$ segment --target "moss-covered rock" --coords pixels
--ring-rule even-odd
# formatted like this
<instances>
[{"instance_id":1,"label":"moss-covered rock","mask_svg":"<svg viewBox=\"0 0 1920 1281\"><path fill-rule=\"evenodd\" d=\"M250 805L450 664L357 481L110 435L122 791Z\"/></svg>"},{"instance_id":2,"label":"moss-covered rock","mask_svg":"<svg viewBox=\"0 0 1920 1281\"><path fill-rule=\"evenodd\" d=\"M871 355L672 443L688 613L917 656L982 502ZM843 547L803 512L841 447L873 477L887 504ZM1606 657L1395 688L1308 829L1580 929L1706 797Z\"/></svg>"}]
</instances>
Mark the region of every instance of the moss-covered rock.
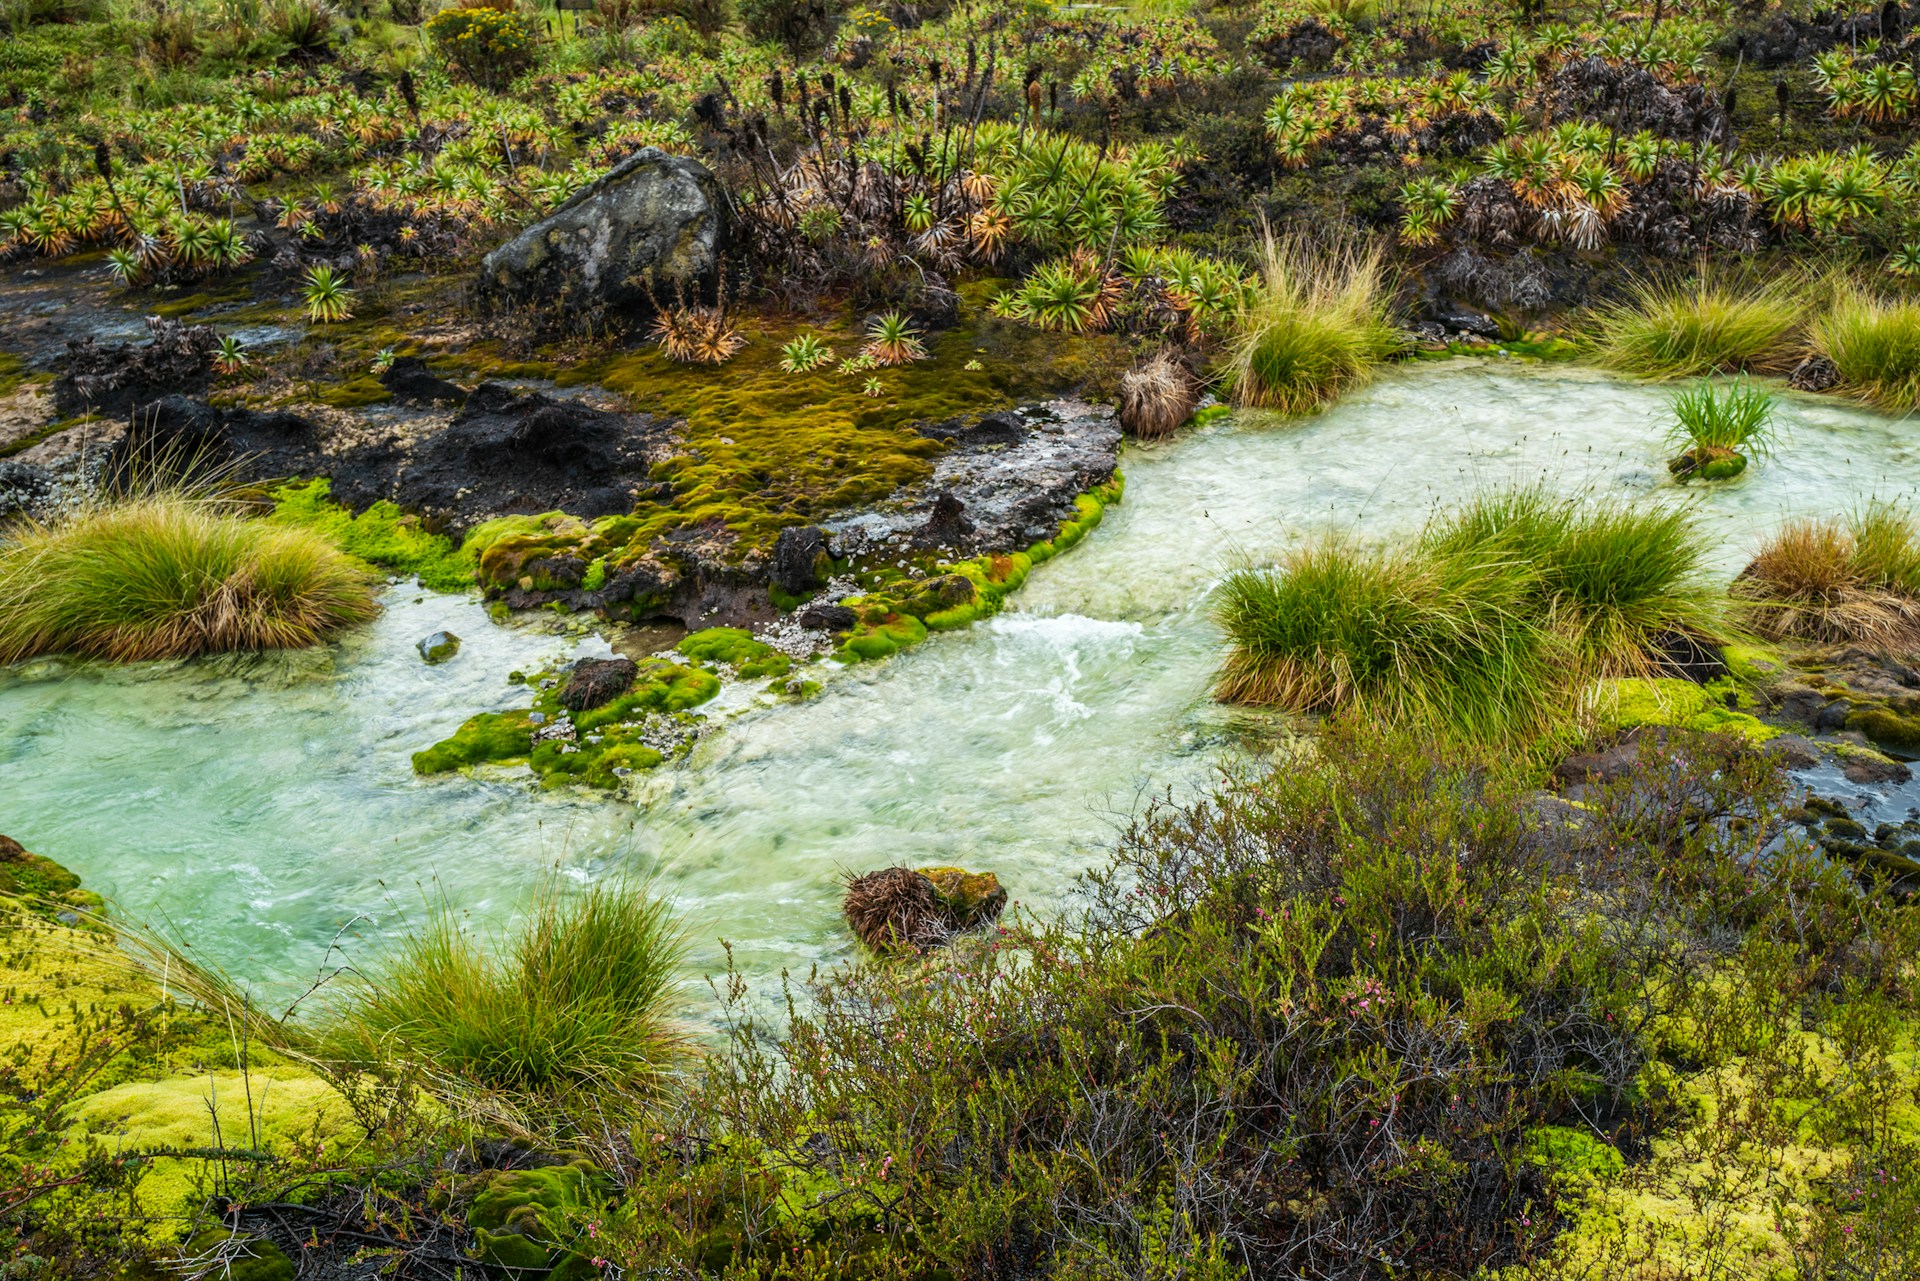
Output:
<instances>
[{"instance_id":1,"label":"moss-covered rock","mask_svg":"<svg viewBox=\"0 0 1920 1281\"><path fill-rule=\"evenodd\" d=\"M1753 744L1766 742L1784 731L1738 709L1746 695L1731 678L1703 686L1678 678L1633 678L1599 682L1590 692L1590 702L1603 729L1625 729L1643 726L1661 726L1701 731L1739 734Z\"/></svg>"},{"instance_id":2,"label":"moss-covered rock","mask_svg":"<svg viewBox=\"0 0 1920 1281\"><path fill-rule=\"evenodd\" d=\"M575 1247L582 1244L573 1221L603 1207L612 1193L609 1183L596 1167L583 1159L566 1165L491 1173L477 1180L466 1217L475 1235L481 1260L531 1279L543 1277L551 1281L586 1281L599 1275L589 1254Z\"/></svg>"},{"instance_id":3,"label":"moss-covered rock","mask_svg":"<svg viewBox=\"0 0 1920 1281\"><path fill-rule=\"evenodd\" d=\"M1920 751L1920 714L1904 713L1885 706L1860 708L1849 713L1846 720L1846 728L1864 733L1872 741L1902 752Z\"/></svg>"},{"instance_id":4,"label":"moss-covered rock","mask_svg":"<svg viewBox=\"0 0 1920 1281\"><path fill-rule=\"evenodd\" d=\"M988 872L973 873L958 867L940 866L919 869L919 874L932 883L941 905L956 928L967 929L997 919L1009 897L994 873Z\"/></svg>"},{"instance_id":5,"label":"moss-covered rock","mask_svg":"<svg viewBox=\"0 0 1920 1281\"><path fill-rule=\"evenodd\" d=\"M101 910L102 902L98 896L82 888L79 877L53 860L31 853L9 837L0 834L0 896L17 900L30 910L43 915L55 915L76 910L92 913Z\"/></svg>"},{"instance_id":6,"label":"moss-covered rock","mask_svg":"<svg viewBox=\"0 0 1920 1281\"><path fill-rule=\"evenodd\" d=\"M567 704L572 672L542 673L530 682L537 690L532 708L475 715L448 738L412 756L414 772L425 776L485 764L508 765L525 761L546 786L576 784L601 788L616 788L625 776L659 766L668 755L645 739L652 717L684 718L719 692L719 677L705 668L658 658L637 665L621 658L605 662L634 667L624 692L575 713Z\"/></svg>"},{"instance_id":7,"label":"moss-covered rock","mask_svg":"<svg viewBox=\"0 0 1920 1281\"><path fill-rule=\"evenodd\" d=\"M451 737L413 755L412 766L415 773L425 775L448 772L482 763L506 763L527 757L532 751L532 726L527 709L496 713L481 713L464 722Z\"/></svg>"}]
</instances>

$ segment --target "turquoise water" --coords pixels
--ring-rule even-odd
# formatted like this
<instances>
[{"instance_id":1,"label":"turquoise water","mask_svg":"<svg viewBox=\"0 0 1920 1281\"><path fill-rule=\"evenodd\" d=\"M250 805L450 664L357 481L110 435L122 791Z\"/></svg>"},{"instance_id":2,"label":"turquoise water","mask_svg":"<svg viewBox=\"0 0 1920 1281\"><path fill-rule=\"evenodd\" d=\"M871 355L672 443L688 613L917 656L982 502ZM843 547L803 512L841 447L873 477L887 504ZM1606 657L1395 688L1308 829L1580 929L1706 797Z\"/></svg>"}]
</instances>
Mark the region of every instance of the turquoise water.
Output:
<instances>
[{"instance_id":1,"label":"turquoise water","mask_svg":"<svg viewBox=\"0 0 1920 1281\"><path fill-rule=\"evenodd\" d=\"M1126 455L1127 496L1090 540L1036 571L1010 611L963 634L940 635L888 662L838 673L812 701L746 711L699 745L691 761L645 778L630 801L539 795L517 777L414 779L407 758L476 711L525 702L505 672L607 646L490 624L477 602L396 587L378 621L321 652L125 667L43 662L0 673L0 831L70 866L129 914L168 922L235 974L277 990L304 987L335 940L393 929L437 892L486 919L507 915L548 868L586 879L624 868L652 875L687 917L695 974L719 969L726 938L744 969L762 978L852 954L836 908L842 873L891 864L958 863L997 872L1018 902L1049 911L1149 797L1204 785L1239 747L1244 720L1206 700L1220 641L1205 616L1208 587L1233 565L1268 560L1291 540L1331 524L1389 538L1484 484L1531 480L1696 507L1731 575L1759 535L1787 516L1838 513L1871 496L1911 498L1920 484L1920 426L1823 398L1787 398L1780 454L1726 487L1679 489L1665 478L1664 390L1561 368L1459 361L1398 371L1311 421L1233 419ZM466 640L456 660L430 669L412 651L414 640L444 626Z\"/></svg>"}]
</instances>

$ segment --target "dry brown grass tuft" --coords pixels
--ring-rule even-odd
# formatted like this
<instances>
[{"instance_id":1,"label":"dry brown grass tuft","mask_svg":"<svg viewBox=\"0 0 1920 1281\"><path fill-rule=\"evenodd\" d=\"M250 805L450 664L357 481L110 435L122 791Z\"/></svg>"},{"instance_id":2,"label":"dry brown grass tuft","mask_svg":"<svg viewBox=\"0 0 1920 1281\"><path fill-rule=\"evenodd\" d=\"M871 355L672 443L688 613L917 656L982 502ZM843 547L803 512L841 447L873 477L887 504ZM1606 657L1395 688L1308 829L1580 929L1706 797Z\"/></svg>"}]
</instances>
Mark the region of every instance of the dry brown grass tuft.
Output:
<instances>
[{"instance_id":1,"label":"dry brown grass tuft","mask_svg":"<svg viewBox=\"0 0 1920 1281\"><path fill-rule=\"evenodd\" d=\"M926 876L908 867L893 867L850 877L843 902L843 913L856 936L877 952L930 948L943 943L950 933L936 888Z\"/></svg>"},{"instance_id":2,"label":"dry brown grass tuft","mask_svg":"<svg viewBox=\"0 0 1920 1281\"><path fill-rule=\"evenodd\" d=\"M1183 362L1169 350L1162 349L1142 364L1128 371L1121 380L1118 407L1119 423L1127 433L1143 441L1169 436L1192 416L1198 397L1198 382Z\"/></svg>"},{"instance_id":3,"label":"dry brown grass tuft","mask_svg":"<svg viewBox=\"0 0 1920 1281\"><path fill-rule=\"evenodd\" d=\"M1913 570L1919 542L1910 518L1883 504L1878 504L1844 522L1802 520L1789 523L1768 541L1732 585L1732 595L1743 604L1750 627L1769 639L1797 639L1823 643L1863 642L1902 650L1920 649L1920 575Z\"/></svg>"}]
</instances>

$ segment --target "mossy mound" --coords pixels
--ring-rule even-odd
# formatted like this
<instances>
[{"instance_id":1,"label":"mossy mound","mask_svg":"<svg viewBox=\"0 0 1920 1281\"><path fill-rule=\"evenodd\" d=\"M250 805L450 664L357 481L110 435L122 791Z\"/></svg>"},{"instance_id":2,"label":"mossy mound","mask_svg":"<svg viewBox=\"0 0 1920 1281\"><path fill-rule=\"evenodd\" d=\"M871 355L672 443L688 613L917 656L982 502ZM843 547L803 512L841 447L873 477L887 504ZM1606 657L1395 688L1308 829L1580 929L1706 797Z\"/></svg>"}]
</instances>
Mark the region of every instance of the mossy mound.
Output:
<instances>
[{"instance_id":1,"label":"mossy mound","mask_svg":"<svg viewBox=\"0 0 1920 1281\"><path fill-rule=\"evenodd\" d=\"M698 662L732 666L740 679L785 676L792 668L791 657L758 640L747 630L736 628L709 628L689 634L677 646L678 652Z\"/></svg>"},{"instance_id":2,"label":"mossy mound","mask_svg":"<svg viewBox=\"0 0 1920 1281\"><path fill-rule=\"evenodd\" d=\"M1704 686L1677 678L1636 678L1599 682L1588 695L1602 727L1609 730L1653 726L1738 734L1756 745L1770 740L1784 732L1739 708L1751 703L1732 679L1723 679Z\"/></svg>"},{"instance_id":3,"label":"mossy mound","mask_svg":"<svg viewBox=\"0 0 1920 1281\"><path fill-rule=\"evenodd\" d=\"M358 516L331 500L330 481L320 479L280 487L271 493L275 504L272 520L317 531L350 555L401 575L418 577L423 586L439 591L456 592L471 589L475 580L475 552L468 546L456 546L451 539L422 529L417 518L406 514L392 502L378 501Z\"/></svg>"},{"instance_id":4,"label":"mossy mound","mask_svg":"<svg viewBox=\"0 0 1920 1281\"><path fill-rule=\"evenodd\" d=\"M600 1275L589 1254L580 1250L578 1221L605 1206L611 1195L610 1184L595 1166L582 1159L566 1165L489 1173L476 1182L466 1220L475 1233L479 1257L485 1262L527 1278L544 1277L551 1281L587 1281Z\"/></svg>"},{"instance_id":5,"label":"mossy mound","mask_svg":"<svg viewBox=\"0 0 1920 1281\"><path fill-rule=\"evenodd\" d=\"M998 611L1010 595L1022 586L1033 567L1076 545L1102 521L1106 508L1124 497L1124 478L1117 473L1110 482L1076 498L1074 515L1062 521L1055 535L1021 552L982 556L959 562L937 562L913 569L883 568L871 572L871 585L865 593L839 603L854 610L859 622L845 634L834 656L848 663L885 658L924 639L929 632L963 628Z\"/></svg>"},{"instance_id":6,"label":"mossy mound","mask_svg":"<svg viewBox=\"0 0 1920 1281\"><path fill-rule=\"evenodd\" d=\"M98 896L81 888L80 877L52 860L29 852L16 841L0 834L0 896L18 900L31 911L48 916L79 911L91 913L100 911L103 903Z\"/></svg>"},{"instance_id":7,"label":"mossy mound","mask_svg":"<svg viewBox=\"0 0 1920 1281\"><path fill-rule=\"evenodd\" d=\"M654 768L666 760L666 753L644 741L650 716L684 717L719 693L719 678L701 666L656 659L639 664L633 683L625 693L587 711L572 713L560 701L568 672L543 673L530 680L537 693L532 708L479 714L464 722L452 736L412 756L415 774L433 775L484 764L527 763L547 787L573 783L602 788L616 787L627 774Z\"/></svg>"},{"instance_id":8,"label":"mossy mound","mask_svg":"<svg viewBox=\"0 0 1920 1281\"><path fill-rule=\"evenodd\" d=\"M337 1143L354 1129L351 1106L325 1080L289 1062L261 1063L274 1057L249 1051L250 1071L220 1071L127 1082L88 1096L72 1110L71 1133L76 1140L92 1140L112 1150L143 1154L144 1174L137 1191L144 1211L162 1218L185 1214L203 1193L203 1163L224 1148L256 1153L311 1151L323 1143Z\"/></svg>"}]
</instances>

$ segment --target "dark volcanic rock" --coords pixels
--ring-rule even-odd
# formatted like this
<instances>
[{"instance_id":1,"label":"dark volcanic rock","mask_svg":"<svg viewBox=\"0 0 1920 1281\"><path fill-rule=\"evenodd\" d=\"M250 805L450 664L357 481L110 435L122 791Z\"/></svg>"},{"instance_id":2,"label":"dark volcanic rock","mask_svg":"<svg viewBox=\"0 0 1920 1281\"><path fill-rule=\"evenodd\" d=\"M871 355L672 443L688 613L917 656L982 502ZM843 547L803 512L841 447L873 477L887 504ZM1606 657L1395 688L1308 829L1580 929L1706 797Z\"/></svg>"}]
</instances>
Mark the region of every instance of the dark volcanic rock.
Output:
<instances>
[{"instance_id":1,"label":"dark volcanic rock","mask_svg":"<svg viewBox=\"0 0 1920 1281\"><path fill-rule=\"evenodd\" d=\"M557 698L561 704L576 713L588 711L601 706L626 693L632 687L637 675L637 664L629 658L617 657L609 659L584 659L576 665Z\"/></svg>"},{"instance_id":2,"label":"dark volcanic rock","mask_svg":"<svg viewBox=\"0 0 1920 1281\"><path fill-rule=\"evenodd\" d=\"M858 616L852 608L836 604L814 605L800 612L797 619L801 627L811 630L838 632L850 630L858 623Z\"/></svg>"},{"instance_id":3,"label":"dark volcanic rock","mask_svg":"<svg viewBox=\"0 0 1920 1281\"><path fill-rule=\"evenodd\" d=\"M824 578L825 562L831 558L824 531L817 526L797 526L780 530L773 552L772 583L789 596L803 595L820 585Z\"/></svg>"},{"instance_id":4,"label":"dark volcanic rock","mask_svg":"<svg viewBox=\"0 0 1920 1281\"><path fill-rule=\"evenodd\" d=\"M91 337L70 341L53 389L55 408L60 417L71 417L88 412L115 417L142 402L169 393L198 394L209 385L218 338L212 326L194 326L156 316L147 318L152 339L144 345L118 344L101 346Z\"/></svg>"},{"instance_id":5,"label":"dark volcanic rock","mask_svg":"<svg viewBox=\"0 0 1920 1281\"><path fill-rule=\"evenodd\" d=\"M1058 401L922 427L923 435L952 442L924 484L896 494L884 508L826 522L837 555L883 557L891 549L943 548L956 557L1017 551L1056 535L1060 522L1074 515L1074 498L1112 479L1122 433L1111 410L1072 401Z\"/></svg>"},{"instance_id":6,"label":"dark volcanic rock","mask_svg":"<svg viewBox=\"0 0 1920 1281\"><path fill-rule=\"evenodd\" d=\"M394 359L392 363L380 376L381 383L399 402L418 406L459 405L465 400L467 392L457 385L432 374L421 357L403 356Z\"/></svg>"},{"instance_id":7,"label":"dark volcanic rock","mask_svg":"<svg viewBox=\"0 0 1920 1281\"><path fill-rule=\"evenodd\" d=\"M521 394L499 384L483 383L468 395L463 409L445 428L421 441L397 478L392 496L404 507L437 515L460 528L492 515L560 510L585 518L624 513L633 509L635 489L645 483L651 448L665 444L672 424L649 416L619 414L537 393Z\"/></svg>"},{"instance_id":8,"label":"dark volcanic rock","mask_svg":"<svg viewBox=\"0 0 1920 1281\"><path fill-rule=\"evenodd\" d=\"M275 478L318 474L332 465L320 457L321 431L311 420L289 412L215 407L176 393L143 403L130 412L127 430L113 450L113 473L124 476L182 464L227 470L248 478Z\"/></svg>"},{"instance_id":9,"label":"dark volcanic rock","mask_svg":"<svg viewBox=\"0 0 1920 1281\"><path fill-rule=\"evenodd\" d=\"M697 161L646 146L547 216L484 257L476 294L483 305L498 309L533 308L563 316L572 324L590 323L611 311L645 308L655 295L666 302L681 291L696 292L716 276L726 239L725 194L714 174Z\"/></svg>"},{"instance_id":10,"label":"dark volcanic rock","mask_svg":"<svg viewBox=\"0 0 1920 1281\"><path fill-rule=\"evenodd\" d=\"M939 546L959 547L976 532L976 528L966 515L963 503L950 491L943 490L934 496L931 511L924 524L914 531L912 540L915 545L923 547Z\"/></svg>"}]
</instances>

